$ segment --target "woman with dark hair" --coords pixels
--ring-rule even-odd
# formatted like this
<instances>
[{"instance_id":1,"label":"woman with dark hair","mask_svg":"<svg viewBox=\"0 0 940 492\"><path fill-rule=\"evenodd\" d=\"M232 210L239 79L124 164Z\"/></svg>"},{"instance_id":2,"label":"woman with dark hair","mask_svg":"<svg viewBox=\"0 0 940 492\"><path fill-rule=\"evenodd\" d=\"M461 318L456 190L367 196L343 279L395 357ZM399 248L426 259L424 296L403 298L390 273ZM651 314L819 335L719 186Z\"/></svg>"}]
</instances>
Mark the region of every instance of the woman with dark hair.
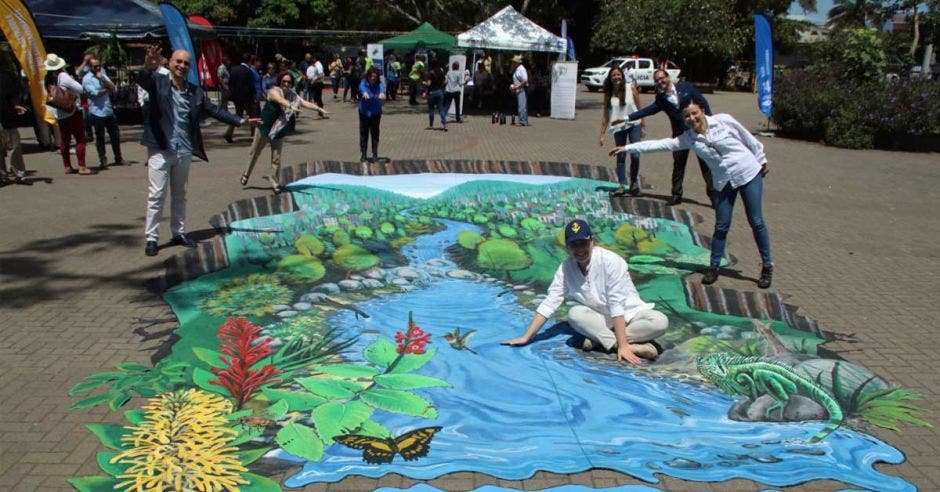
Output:
<instances>
[{"instance_id":1,"label":"woman with dark hair","mask_svg":"<svg viewBox=\"0 0 940 492\"><path fill-rule=\"evenodd\" d=\"M752 136L750 132L731 116L727 114L706 115L703 107L693 100L688 100L682 107L683 120L688 129L675 138L649 141L616 147L610 151L611 155L627 152L636 153L663 151L693 150L706 164L711 172L713 189L717 190L715 204L716 223L712 240L710 265L702 279L702 283L707 285L716 282L719 273L718 269L724 255L727 236L731 223L734 203L739 193L762 260L762 270L757 284L759 288L765 289L771 286L773 269L769 233L763 218L762 209L763 180L769 170L762 144Z\"/></svg>"},{"instance_id":2,"label":"woman with dark hair","mask_svg":"<svg viewBox=\"0 0 940 492\"><path fill-rule=\"evenodd\" d=\"M645 135L645 120L637 122L627 120L625 116L635 111L640 106L638 91L635 85L631 83L628 90L626 79L622 70L619 66L612 66L604 83L604 107L600 133L599 146L604 147L605 134L610 133L614 135L615 145L622 146L626 144L628 139L630 143L639 142ZM616 157L616 173L618 178L619 188L610 194L619 198L628 194L636 196L640 191L638 177L640 160L639 155L635 153L631 155L629 192L626 187L628 183L625 171L625 154L619 153Z\"/></svg>"},{"instance_id":3,"label":"woman with dark hair","mask_svg":"<svg viewBox=\"0 0 940 492\"><path fill-rule=\"evenodd\" d=\"M352 90L352 101L356 101L356 92L359 86L359 82L353 72L354 70L355 61L353 57L348 56L344 65L343 73L345 82L343 93L343 102L345 102L351 88Z\"/></svg>"},{"instance_id":4,"label":"woman with dark hair","mask_svg":"<svg viewBox=\"0 0 940 492\"><path fill-rule=\"evenodd\" d=\"M446 117L446 109L443 104L444 98L445 77L440 67L435 63L429 71L423 83L428 92L428 112L429 124L426 129L433 129L434 115L436 110L440 115L440 119L443 131L447 132Z\"/></svg>"},{"instance_id":5,"label":"woman with dark hair","mask_svg":"<svg viewBox=\"0 0 940 492\"><path fill-rule=\"evenodd\" d=\"M255 164L264 148L270 144L272 173L271 178L273 192L278 195L282 190L279 184L280 159L284 138L288 131L291 121L295 119L300 107L304 107L315 110L322 116L329 113L326 110L302 98L295 90L295 78L288 70L276 75L276 84L269 89L266 96L266 101L261 111L261 124L253 139L248 167L241 177L240 182L243 186L247 184Z\"/></svg>"},{"instance_id":6,"label":"woman with dark hair","mask_svg":"<svg viewBox=\"0 0 940 492\"><path fill-rule=\"evenodd\" d=\"M382 107L386 90L385 84L380 79L378 69L374 66L366 71L366 75L361 81L358 89L360 98L359 104L360 140L361 162L367 162L367 147L370 134L372 145L372 161L378 161L379 128L382 112Z\"/></svg>"},{"instance_id":7,"label":"woman with dark hair","mask_svg":"<svg viewBox=\"0 0 940 492\"><path fill-rule=\"evenodd\" d=\"M332 87L333 97L335 101L338 97L338 91L341 78L343 71L343 64L338 55L335 52L332 56L328 69L330 74Z\"/></svg>"},{"instance_id":8,"label":"woman with dark hair","mask_svg":"<svg viewBox=\"0 0 940 492\"><path fill-rule=\"evenodd\" d=\"M67 62L51 52L43 63L47 73L44 81L47 88L51 86L57 86L59 91L63 91L73 96L72 102L68 106L47 104L48 109L57 121L60 133L59 145L66 174L90 175L95 173L87 167L85 158L86 138L85 127L81 111L78 111L78 103L83 92L83 87L64 70ZM71 166L69 149L72 136L76 139L76 155L79 167L77 171Z\"/></svg>"},{"instance_id":9,"label":"woman with dark hair","mask_svg":"<svg viewBox=\"0 0 940 492\"><path fill-rule=\"evenodd\" d=\"M455 119L457 123L461 123L461 90L466 82L466 78L463 70L460 70L460 64L455 61L446 75L446 88L443 101L443 113L446 117L452 102L455 103Z\"/></svg>"}]
</instances>

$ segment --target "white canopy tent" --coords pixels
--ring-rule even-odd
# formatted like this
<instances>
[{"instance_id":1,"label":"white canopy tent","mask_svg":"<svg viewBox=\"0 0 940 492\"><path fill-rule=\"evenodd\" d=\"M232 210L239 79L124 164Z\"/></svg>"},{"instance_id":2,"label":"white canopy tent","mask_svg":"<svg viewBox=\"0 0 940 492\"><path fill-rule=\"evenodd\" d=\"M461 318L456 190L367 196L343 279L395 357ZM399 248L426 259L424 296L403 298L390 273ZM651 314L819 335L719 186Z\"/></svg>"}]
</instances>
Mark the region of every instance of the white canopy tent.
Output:
<instances>
[{"instance_id":1,"label":"white canopy tent","mask_svg":"<svg viewBox=\"0 0 940 492\"><path fill-rule=\"evenodd\" d=\"M462 33L457 36L457 46L462 47L501 50L565 53L567 49L567 43L565 39L552 33L538 25L518 12L511 6L507 6L485 21Z\"/></svg>"}]
</instances>

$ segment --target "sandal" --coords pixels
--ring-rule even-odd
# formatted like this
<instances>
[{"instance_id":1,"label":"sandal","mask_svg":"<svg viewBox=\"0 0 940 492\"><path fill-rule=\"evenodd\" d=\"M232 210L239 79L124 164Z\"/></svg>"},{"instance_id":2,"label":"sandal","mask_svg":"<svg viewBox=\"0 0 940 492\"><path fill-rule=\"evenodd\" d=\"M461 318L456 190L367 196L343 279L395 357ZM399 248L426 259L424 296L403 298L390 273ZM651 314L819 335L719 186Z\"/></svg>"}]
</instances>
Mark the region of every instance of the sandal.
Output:
<instances>
[{"instance_id":1,"label":"sandal","mask_svg":"<svg viewBox=\"0 0 940 492\"><path fill-rule=\"evenodd\" d=\"M77 174L79 171L69 166L70 167L65 167L64 173L67 175L72 174Z\"/></svg>"},{"instance_id":2,"label":"sandal","mask_svg":"<svg viewBox=\"0 0 940 492\"><path fill-rule=\"evenodd\" d=\"M610 196L615 197L624 197L628 195L628 190L624 188L618 188L618 189L610 193Z\"/></svg>"},{"instance_id":3,"label":"sandal","mask_svg":"<svg viewBox=\"0 0 940 492\"><path fill-rule=\"evenodd\" d=\"M242 174L242 175L240 178L240 184L243 186L247 185L247 184L249 180L249 175L247 174Z\"/></svg>"},{"instance_id":4,"label":"sandal","mask_svg":"<svg viewBox=\"0 0 940 492\"><path fill-rule=\"evenodd\" d=\"M283 188L278 185L274 185L272 189L273 193L273 194L277 195L281 194L284 190Z\"/></svg>"},{"instance_id":5,"label":"sandal","mask_svg":"<svg viewBox=\"0 0 940 492\"><path fill-rule=\"evenodd\" d=\"M96 173L90 169L86 167L85 167L78 169L78 174L87 176L88 175L92 175Z\"/></svg>"}]
</instances>

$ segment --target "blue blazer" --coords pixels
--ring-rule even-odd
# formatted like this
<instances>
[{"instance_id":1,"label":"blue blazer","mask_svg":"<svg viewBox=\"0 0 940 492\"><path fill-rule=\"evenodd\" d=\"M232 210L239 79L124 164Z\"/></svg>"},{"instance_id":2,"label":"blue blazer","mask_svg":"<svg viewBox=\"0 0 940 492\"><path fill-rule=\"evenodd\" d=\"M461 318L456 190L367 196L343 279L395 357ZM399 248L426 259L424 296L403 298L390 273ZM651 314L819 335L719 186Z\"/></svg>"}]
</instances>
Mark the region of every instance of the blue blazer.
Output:
<instances>
[{"instance_id":1,"label":"blue blazer","mask_svg":"<svg viewBox=\"0 0 940 492\"><path fill-rule=\"evenodd\" d=\"M170 77L145 69L139 73L137 82L149 95L148 101L143 110L143 133L140 143L149 148L168 149L169 137L173 135L175 115ZM242 119L220 108L211 102L200 87L188 82L188 86L191 110L189 114L190 140L193 147L193 155L202 159L208 161L205 151L199 123L206 116L210 116L224 123L238 126L242 125Z\"/></svg>"},{"instance_id":2,"label":"blue blazer","mask_svg":"<svg viewBox=\"0 0 940 492\"><path fill-rule=\"evenodd\" d=\"M687 128L683 120L682 113L680 109L688 100L693 100L701 106L704 110L706 115L712 115L710 107L707 101L697 88L692 83L681 81L674 83L679 99L679 108L670 103L664 93L658 92L653 103L646 107L628 115L628 120L638 120L645 117L653 115L661 111L665 112L670 121L672 129L673 137L676 137L684 132Z\"/></svg>"}]
</instances>

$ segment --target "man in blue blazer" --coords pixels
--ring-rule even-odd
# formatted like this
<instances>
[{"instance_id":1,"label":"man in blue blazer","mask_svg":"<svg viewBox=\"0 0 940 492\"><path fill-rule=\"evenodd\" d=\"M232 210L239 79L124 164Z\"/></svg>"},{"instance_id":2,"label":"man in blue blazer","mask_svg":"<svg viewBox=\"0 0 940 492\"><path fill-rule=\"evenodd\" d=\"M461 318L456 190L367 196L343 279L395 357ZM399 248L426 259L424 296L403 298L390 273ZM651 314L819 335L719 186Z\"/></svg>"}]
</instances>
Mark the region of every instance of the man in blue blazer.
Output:
<instances>
[{"instance_id":1,"label":"man in blue blazer","mask_svg":"<svg viewBox=\"0 0 940 492\"><path fill-rule=\"evenodd\" d=\"M149 192L145 228L146 242L145 255L156 256L158 249L158 232L167 190L171 192L171 218L172 244L196 248L196 241L185 234L186 193L190 164L194 156L207 160L200 128L200 121L208 115L225 123L237 126L247 123L257 127L261 119L247 119L231 114L212 103L199 86L187 81L187 77L192 59L186 50L177 50L171 55L168 75L156 72L162 59L159 46L148 49L145 67L138 76L138 84L148 93L148 101L143 108L144 117L142 143L147 148L148 158Z\"/></svg>"},{"instance_id":2,"label":"man in blue blazer","mask_svg":"<svg viewBox=\"0 0 940 492\"><path fill-rule=\"evenodd\" d=\"M635 121L662 111L666 113L670 121L672 130L672 136L676 137L683 133L687 128L683 120L681 108L690 99L694 101L704 109L706 115L712 114L707 101L697 88L693 84L682 81L673 83L668 73L663 69L657 69L654 73L654 81L657 87L657 96L652 104L629 115L627 119ZM674 160L673 167L671 196L667 205L675 205L681 203L683 191L683 183L689 150L672 152ZM710 170L702 159L698 158L701 171L706 184L706 193L713 204L714 200Z\"/></svg>"}]
</instances>

